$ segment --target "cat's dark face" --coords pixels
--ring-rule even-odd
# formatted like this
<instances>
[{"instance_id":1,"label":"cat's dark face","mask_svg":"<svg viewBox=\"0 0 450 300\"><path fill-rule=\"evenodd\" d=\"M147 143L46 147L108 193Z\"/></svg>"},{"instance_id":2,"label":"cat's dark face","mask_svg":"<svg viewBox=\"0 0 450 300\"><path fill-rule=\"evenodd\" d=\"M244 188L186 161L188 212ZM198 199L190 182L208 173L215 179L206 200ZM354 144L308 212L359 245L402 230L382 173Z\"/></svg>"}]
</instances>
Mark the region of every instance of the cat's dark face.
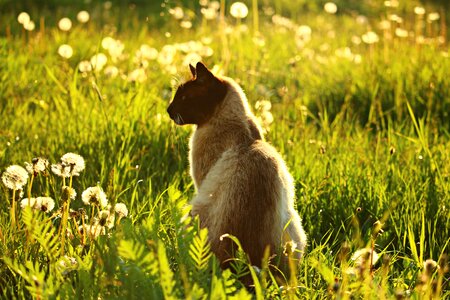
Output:
<instances>
[{"instance_id":1,"label":"cat's dark face","mask_svg":"<svg viewBox=\"0 0 450 300\"><path fill-rule=\"evenodd\" d=\"M218 105L221 103L225 96L226 92L226 86L224 82L213 75L201 62L197 63L196 68L190 65L190 67L193 77L192 79L179 86L172 101L167 110L171 119L175 121L176 124L180 125L191 124L202 125L208 122L214 113Z\"/></svg>"}]
</instances>

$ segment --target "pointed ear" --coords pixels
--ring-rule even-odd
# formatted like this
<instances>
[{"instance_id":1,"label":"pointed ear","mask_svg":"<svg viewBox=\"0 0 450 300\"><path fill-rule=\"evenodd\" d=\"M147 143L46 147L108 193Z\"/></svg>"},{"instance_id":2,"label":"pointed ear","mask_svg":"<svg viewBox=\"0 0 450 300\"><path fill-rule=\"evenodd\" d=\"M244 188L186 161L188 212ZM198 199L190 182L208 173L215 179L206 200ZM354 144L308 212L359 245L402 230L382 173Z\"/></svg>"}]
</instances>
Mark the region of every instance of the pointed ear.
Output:
<instances>
[{"instance_id":1,"label":"pointed ear","mask_svg":"<svg viewBox=\"0 0 450 300\"><path fill-rule=\"evenodd\" d=\"M206 82L211 79L215 77L214 76L207 68L203 63L199 62L198 62L196 66L196 78L201 82Z\"/></svg>"},{"instance_id":2,"label":"pointed ear","mask_svg":"<svg viewBox=\"0 0 450 300\"><path fill-rule=\"evenodd\" d=\"M195 76L196 78L196 71L195 67L193 67L190 63L189 66L191 72L194 78Z\"/></svg>"}]
</instances>

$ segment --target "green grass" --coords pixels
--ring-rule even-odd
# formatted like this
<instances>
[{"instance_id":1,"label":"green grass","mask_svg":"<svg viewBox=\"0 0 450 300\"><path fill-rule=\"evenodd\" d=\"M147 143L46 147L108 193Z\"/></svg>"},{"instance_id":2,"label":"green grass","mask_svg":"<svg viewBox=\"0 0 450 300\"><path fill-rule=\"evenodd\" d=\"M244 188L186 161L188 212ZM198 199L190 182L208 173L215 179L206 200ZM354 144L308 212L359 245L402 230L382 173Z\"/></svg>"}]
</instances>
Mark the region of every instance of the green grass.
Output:
<instances>
[{"instance_id":1,"label":"green grass","mask_svg":"<svg viewBox=\"0 0 450 300\"><path fill-rule=\"evenodd\" d=\"M366 24L358 24L351 10L365 5L352 3L348 8L339 2L339 15L328 15L319 9L321 4L311 5L309 12L294 11L290 17L295 26L305 24L312 28L311 40L301 47L296 44L294 29L273 24L261 6L259 13L259 34L255 34L252 11L241 23L247 26L241 33L237 21L226 13L226 20L230 33L222 37L225 30L217 20L205 21L196 6L184 12L193 22L192 29L184 29L167 13L161 17L159 11L139 4L135 9L113 7L110 12L95 4L88 7L92 19L86 24L76 22L76 10L43 10L31 6L29 11L37 26L33 32L24 32L15 19L18 13L3 13L0 43L0 173L13 164L22 165L41 155L55 164L64 153L75 152L85 157L86 169L72 181L78 195L71 203L71 209L84 208L90 217L93 209L82 204L81 193L90 186L101 186L112 204L123 201L130 213L104 235L86 242L76 232L75 220L69 220L71 235L61 244L61 218L39 212L18 209L20 230L12 226L10 212L12 192L2 185L0 197L0 295L4 298L118 298L258 299L389 298L409 295L413 298L450 297L447 255L450 249L450 122L450 64L448 44L439 44L438 37L445 24L431 23L427 44L418 44L414 38L384 37L377 25L387 14L387 8L377 6ZM189 70L184 61L186 54L178 50L170 66L175 72L156 60L149 60L144 82L129 82L125 77L139 66L133 60L135 52L144 42L160 51L164 46L191 41L204 41L209 37L213 55L202 59L209 67L239 81L253 106L260 100L270 100L274 121L267 129L266 139L282 153L296 182L297 208L309 238L306 257L294 270L288 284L279 287L264 267L259 275L251 268L252 275L259 278L250 293L241 285L236 274L220 269L206 242L204 231L182 219L187 210L185 205L194 194L187 158L188 140L192 128L175 126L164 112L172 96L174 83L188 78ZM110 78L102 71L80 74L78 64L99 52L109 53L100 44L107 35L124 42L124 59L114 63L108 53L108 65L115 65L121 72L116 78ZM56 200L55 211L63 206L61 191L62 179L49 172L35 177L31 196L49 196ZM364 247L374 248L382 258L372 267L353 268L352 253ZM406 20L401 26L413 31L418 24L410 6L402 4L399 14ZM362 35L373 28L381 40L373 45L351 43L352 37ZM57 20L66 15L72 16L73 28L67 33L57 29ZM65 59L58 55L58 47L64 43L70 44L75 52L71 58ZM339 54L345 46L362 58L360 64ZM277 12L289 11L290 1L277 1L271 4ZM423 266L428 258L440 263L440 269L428 271ZM235 266L242 272L249 272L244 263L238 261ZM77 261L74 265L64 259L63 252ZM381 221L383 233L377 230L376 221ZM45 28L40 29L39 20L42 16Z\"/></svg>"}]
</instances>

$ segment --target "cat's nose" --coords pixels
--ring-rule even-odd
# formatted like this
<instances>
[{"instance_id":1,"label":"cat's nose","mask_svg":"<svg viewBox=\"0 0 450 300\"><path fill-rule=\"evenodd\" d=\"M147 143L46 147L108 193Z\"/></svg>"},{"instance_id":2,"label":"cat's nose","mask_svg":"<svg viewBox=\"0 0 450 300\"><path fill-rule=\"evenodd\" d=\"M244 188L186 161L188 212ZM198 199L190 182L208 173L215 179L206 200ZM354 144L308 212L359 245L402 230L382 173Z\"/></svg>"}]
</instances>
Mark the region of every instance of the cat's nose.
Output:
<instances>
[{"instance_id":1,"label":"cat's nose","mask_svg":"<svg viewBox=\"0 0 450 300\"><path fill-rule=\"evenodd\" d=\"M167 108L167 113L169 114L170 118L174 118L172 116L172 113L173 109L171 105Z\"/></svg>"}]
</instances>

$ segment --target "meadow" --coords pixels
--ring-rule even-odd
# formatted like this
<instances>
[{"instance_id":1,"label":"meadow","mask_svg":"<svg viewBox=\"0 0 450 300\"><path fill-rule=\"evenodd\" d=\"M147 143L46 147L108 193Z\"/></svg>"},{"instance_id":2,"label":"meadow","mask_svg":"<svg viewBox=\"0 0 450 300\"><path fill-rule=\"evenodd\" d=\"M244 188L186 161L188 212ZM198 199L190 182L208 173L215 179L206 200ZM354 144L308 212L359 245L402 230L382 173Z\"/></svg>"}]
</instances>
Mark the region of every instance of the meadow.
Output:
<instances>
[{"instance_id":1,"label":"meadow","mask_svg":"<svg viewBox=\"0 0 450 300\"><path fill-rule=\"evenodd\" d=\"M0 26L0 228L0 298L74 299L444 299L450 296L449 250L450 234L450 68L447 25L450 14L442 4L416 1L318 1L256 0L243 2L202 0L198 1L105 2L2 2ZM165 111L178 84L190 78L188 64L201 60L216 73L235 78L244 90L265 131L265 138L281 152L295 180L298 211L309 240L306 254L300 264L292 264L284 283L275 280L266 264L261 270L249 266L243 253L236 258L233 271L220 269L208 246L206 229L200 229L196 220L182 218L189 210L188 202L195 193L188 166L188 140L193 128L176 126ZM253 288L245 288L238 279L250 273L255 283Z\"/></svg>"}]
</instances>

